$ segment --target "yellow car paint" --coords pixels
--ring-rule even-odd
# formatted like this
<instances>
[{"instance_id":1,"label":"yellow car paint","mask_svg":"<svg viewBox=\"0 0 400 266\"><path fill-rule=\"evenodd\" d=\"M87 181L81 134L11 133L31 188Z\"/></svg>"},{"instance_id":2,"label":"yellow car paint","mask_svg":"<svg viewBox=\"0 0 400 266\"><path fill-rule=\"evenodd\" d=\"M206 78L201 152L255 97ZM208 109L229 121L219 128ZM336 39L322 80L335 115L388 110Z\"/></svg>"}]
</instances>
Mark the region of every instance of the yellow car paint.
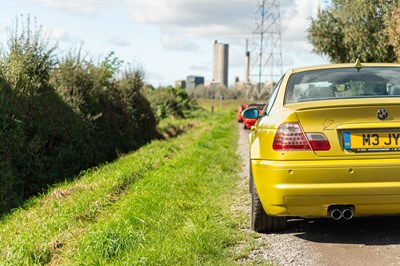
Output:
<instances>
[{"instance_id":1,"label":"yellow car paint","mask_svg":"<svg viewBox=\"0 0 400 266\"><path fill-rule=\"evenodd\" d=\"M251 167L255 186L264 209L268 216L329 217L328 207L335 205L354 205L354 216L400 214L400 150L393 149L389 151L380 150L364 152L344 148L343 135L355 132L400 132L400 96L377 96L333 98L300 102L285 103L285 93L293 74L317 70L328 70L332 73L337 69L353 69L355 64L335 64L329 65L294 69L286 73L279 84L278 92L267 108L267 113L259 119L249 135ZM322 133L328 140L331 146L330 151L298 150L273 150L273 142L280 125L287 122L299 123L305 133L313 132ZM373 63L363 64L359 65L361 73L370 68L385 70L389 68L400 73L400 64ZM355 78L346 84L335 84L339 88L346 88L358 82L357 73L349 71L349 79ZM379 120L376 114L381 108L389 113L385 120ZM388 91L397 79L385 83ZM383 74L382 80L389 79L389 74ZM360 84L368 85L369 79Z\"/></svg>"}]
</instances>

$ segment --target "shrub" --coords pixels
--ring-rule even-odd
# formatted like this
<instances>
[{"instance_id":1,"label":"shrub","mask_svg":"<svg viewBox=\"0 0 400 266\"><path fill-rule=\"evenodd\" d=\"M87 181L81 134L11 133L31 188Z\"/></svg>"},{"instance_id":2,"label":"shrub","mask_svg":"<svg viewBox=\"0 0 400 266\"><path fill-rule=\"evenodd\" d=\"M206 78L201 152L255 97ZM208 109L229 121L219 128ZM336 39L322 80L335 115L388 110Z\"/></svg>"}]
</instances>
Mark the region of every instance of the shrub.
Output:
<instances>
[{"instance_id":1,"label":"shrub","mask_svg":"<svg viewBox=\"0 0 400 266\"><path fill-rule=\"evenodd\" d=\"M190 111L194 104L187 93L184 89L171 87L167 87L156 89L150 87L146 89L145 95L149 100L154 113L156 114L159 119L163 119L168 117L181 118L185 118L185 111Z\"/></svg>"},{"instance_id":2,"label":"shrub","mask_svg":"<svg viewBox=\"0 0 400 266\"><path fill-rule=\"evenodd\" d=\"M21 30L16 22L16 28L8 44L9 48L8 52L3 51L0 63L2 106L1 104L2 121L1 134L8 137L0 139L0 146L4 147L5 159L1 164L2 179L7 185L3 187L0 196L2 209L14 206L24 198L41 191L49 184L59 181L65 177L74 175L80 170L89 166L91 151L87 144L81 122L55 92L49 82L51 70L56 63L53 53L55 48L48 48L47 43L43 41L40 28L32 32L29 17Z\"/></svg>"},{"instance_id":3,"label":"shrub","mask_svg":"<svg viewBox=\"0 0 400 266\"><path fill-rule=\"evenodd\" d=\"M69 55L59 61L54 54L56 47L49 47L38 27L31 29L30 17L20 27L18 21L8 44L8 50L1 53L0 67L0 154L2 159L0 163L0 212L16 206L28 197L44 190L50 185L67 178L71 178L82 170L97 164L114 159L121 153L126 153L141 146L157 136L156 119L151 111L150 104L139 92L143 85L143 73L139 71L128 72L119 80L115 78L122 62L111 53L98 64L82 59L79 54L75 56Z\"/></svg>"},{"instance_id":4,"label":"shrub","mask_svg":"<svg viewBox=\"0 0 400 266\"><path fill-rule=\"evenodd\" d=\"M1 184L0 189L0 211L11 205L21 201L23 190L21 187L22 179L18 175L18 169L16 166L16 155L22 154L23 149L24 131L23 133L22 121L18 120L19 115L16 107L16 98L9 85L5 81L4 79L0 78L0 159L0 180Z\"/></svg>"},{"instance_id":5,"label":"shrub","mask_svg":"<svg viewBox=\"0 0 400 266\"><path fill-rule=\"evenodd\" d=\"M66 57L59 65L58 69L53 72L51 82L63 99L68 103L78 116L84 119L90 130L90 134L95 142L96 149L95 153L97 161L107 161L115 159L119 153L126 153L141 146L157 136L156 121L147 101L141 94L143 74L139 71L133 72L126 71L121 79L114 78L121 62L111 52L104 60L97 64L91 61L82 60L80 55Z\"/></svg>"}]
</instances>

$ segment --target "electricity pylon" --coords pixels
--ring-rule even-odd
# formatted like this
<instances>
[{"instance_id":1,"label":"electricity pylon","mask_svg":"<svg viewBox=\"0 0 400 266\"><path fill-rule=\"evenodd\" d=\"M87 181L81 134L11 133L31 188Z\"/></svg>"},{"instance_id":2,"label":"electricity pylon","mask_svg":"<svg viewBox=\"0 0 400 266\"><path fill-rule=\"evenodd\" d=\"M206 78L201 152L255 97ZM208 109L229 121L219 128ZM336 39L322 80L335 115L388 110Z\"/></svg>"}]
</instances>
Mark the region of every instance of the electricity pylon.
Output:
<instances>
[{"instance_id":1,"label":"electricity pylon","mask_svg":"<svg viewBox=\"0 0 400 266\"><path fill-rule=\"evenodd\" d=\"M272 82L277 81L282 74L282 51L281 36L280 13L280 0L256 0L255 23L255 28L253 32L253 38L252 67L251 65L252 72L251 76L257 76L257 91L260 96L261 93L261 84L265 83L269 81Z\"/></svg>"}]
</instances>

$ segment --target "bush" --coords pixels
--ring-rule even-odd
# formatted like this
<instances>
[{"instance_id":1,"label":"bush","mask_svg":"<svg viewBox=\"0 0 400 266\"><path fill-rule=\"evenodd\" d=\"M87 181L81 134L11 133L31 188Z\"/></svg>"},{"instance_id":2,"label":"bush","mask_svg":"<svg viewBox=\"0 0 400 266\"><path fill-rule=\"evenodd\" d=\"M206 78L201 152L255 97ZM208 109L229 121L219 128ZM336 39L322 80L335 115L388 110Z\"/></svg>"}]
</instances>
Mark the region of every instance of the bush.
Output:
<instances>
[{"instance_id":1,"label":"bush","mask_svg":"<svg viewBox=\"0 0 400 266\"><path fill-rule=\"evenodd\" d=\"M156 114L159 119L163 119L168 117L181 118L185 118L185 111L190 111L194 104L185 90L180 88L168 87L156 89L150 87L146 89L145 95L149 100L154 113Z\"/></svg>"},{"instance_id":2,"label":"bush","mask_svg":"<svg viewBox=\"0 0 400 266\"><path fill-rule=\"evenodd\" d=\"M22 121L18 120L19 115L16 108L17 104L16 98L9 85L0 77L0 159L0 180L1 184L0 189L0 210L4 210L6 207L21 201L23 190L21 187L22 179L18 175L18 171L16 157L15 155L22 154L24 145L23 144L24 134L22 125Z\"/></svg>"},{"instance_id":3,"label":"bush","mask_svg":"<svg viewBox=\"0 0 400 266\"><path fill-rule=\"evenodd\" d=\"M96 147L95 156L98 161L107 161L115 159L119 153L125 153L137 148L158 136L156 128L156 120L146 99L139 93L143 85L142 79L144 75L139 71L131 73L127 70L120 80L114 79L115 73L119 68L119 60L110 53L105 60L97 65L91 61L83 61L79 55L67 57L59 64L59 68L53 72L51 82L63 99L68 103L78 116L85 120Z\"/></svg>"},{"instance_id":4,"label":"bush","mask_svg":"<svg viewBox=\"0 0 400 266\"><path fill-rule=\"evenodd\" d=\"M111 53L98 64L88 61L82 60L79 53L76 57L69 55L59 61L54 55L55 47L49 48L42 35L41 29L36 27L32 32L30 17L19 29L18 21L8 44L8 51L2 51L0 62L0 153L2 159L0 163L0 212L14 207L28 197L42 191L52 184L71 178L82 170L103 162L113 160L121 153L130 152L158 136L155 117L151 111L150 104L139 92L143 85L143 73L139 71L128 72L119 80L114 78L122 62Z\"/></svg>"},{"instance_id":5,"label":"bush","mask_svg":"<svg viewBox=\"0 0 400 266\"><path fill-rule=\"evenodd\" d=\"M65 177L70 176L89 166L91 150L85 137L82 123L56 93L49 82L52 67L57 63L53 55L54 48L48 48L47 43L42 41L40 29L36 29L33 33L30 29L30 21L28 17L27 23L21 30L17 29L8 44L9 48L8 53L3 52L0 64L2 106L1 104L2 125L0 134L7 137L0 140L5 160L1 163L2 181L6 184L2 189L0 197L2 210L16 205L23 199L35 193L39 192L49 184L59 181Z\"/></svg>"}]
</instances>

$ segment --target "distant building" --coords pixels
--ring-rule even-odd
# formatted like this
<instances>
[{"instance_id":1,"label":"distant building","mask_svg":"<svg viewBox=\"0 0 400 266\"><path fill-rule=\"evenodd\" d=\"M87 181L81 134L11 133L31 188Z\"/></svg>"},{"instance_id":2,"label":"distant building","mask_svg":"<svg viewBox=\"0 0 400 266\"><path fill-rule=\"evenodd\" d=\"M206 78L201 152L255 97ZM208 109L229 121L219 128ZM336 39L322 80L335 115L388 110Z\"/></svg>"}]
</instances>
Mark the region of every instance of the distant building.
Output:
<instances>
[{"instance_id":1,"label":"distant building","mask_svg":"<svg viewBox=\"0 0 400 266\"><path fill-rule=\"evenodd\" d=\"M200 85L204 85L204 77L189 75L191 76L187 76L186 83L186 88L190 89L191 88L195 88Z\"/></svg>"},{"instance_id":2,"label":"distant building","mask_svg":"<svg viewBox=\"0 0 400 266\"><path fill-rule=\"evenodd\" d=\"M215 40L214 47L214 53L213 74L213 83L220 83L228 87L228 65L229 49L229 45L227 44L219 43Z\"/></svg>"},{"instance_id":3,"label":"distant building","mask_svg":"<svg viewBox=\"0 0 400 266\"><path fill-rule=\"evenodd\" d=\"M185 89L186 87L186 80L179 80L175 81L175 86L176 88L180 88Z\"/></svg>"},{"instance_id":4,"label":"distant building","mask_svg":"<svg viewBox=\"0 0 400 266\"><path fill-rule=\"evenodd\" d=\"M247 83L243 82L240 81L239 77L236 77L235 80L235 89L238 90L243 90L246 86Z\"/></svg>"}]
</instances>

